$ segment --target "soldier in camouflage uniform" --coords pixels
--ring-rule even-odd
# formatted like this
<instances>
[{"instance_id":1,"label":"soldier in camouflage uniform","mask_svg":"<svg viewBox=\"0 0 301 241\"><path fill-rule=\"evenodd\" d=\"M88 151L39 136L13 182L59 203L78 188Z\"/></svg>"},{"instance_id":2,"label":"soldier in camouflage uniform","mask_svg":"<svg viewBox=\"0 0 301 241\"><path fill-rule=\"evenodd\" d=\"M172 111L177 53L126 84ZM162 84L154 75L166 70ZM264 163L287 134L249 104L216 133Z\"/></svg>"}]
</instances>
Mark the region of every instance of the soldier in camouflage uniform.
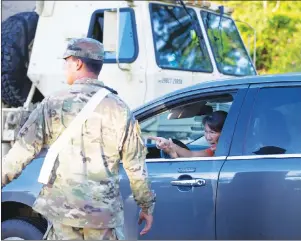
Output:
<instances>
[{"instance_id":1,"label":"soldier in camouflage uniform","mask_svg":"<svg viewBox=\"0 0 301 241\"><path fill-rule=\"evenodd\" d=\"M51 221L53 225L48 234L47 239L124 239L123 230L124 217L123 212L123 204L119 188L119 164L121 160L128 176L135 201L141 208L139 223L144 220L146 224L140 234L142 235L148 232L152 226L155 195L150 189L145 161L146 149L140 133L139 125L127 105L115 93L110 93L100 103L95 110L93 116L86 121L78 135L71 139L67 146L60 152L52 172L52 176L49 185L44 185L32 208ZM71 85L70 89L44 99L32 113L27 121L20 131L14 145L2 162L2 187L18 176L43 147L48 147L53 143L80 111L91 97L101 88L107 88L97 78L102 66L104 56L103 45L98 41L88 38L70 40L64 56L66 63L67 82Z\"/></svg>"}]
</instances>

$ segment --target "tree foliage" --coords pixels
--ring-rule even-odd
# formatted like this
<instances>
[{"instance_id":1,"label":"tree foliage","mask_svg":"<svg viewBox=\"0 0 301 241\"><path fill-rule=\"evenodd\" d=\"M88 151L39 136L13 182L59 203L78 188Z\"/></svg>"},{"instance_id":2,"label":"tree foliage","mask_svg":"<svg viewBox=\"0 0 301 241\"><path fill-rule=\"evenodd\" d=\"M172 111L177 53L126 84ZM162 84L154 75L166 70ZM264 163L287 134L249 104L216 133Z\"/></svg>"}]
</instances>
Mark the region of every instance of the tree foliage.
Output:
<instances>
[{"instance_id":1,"label":"tree foliage","mask_svg":"<svg viewBox=\"0 0 301 241\"><path fill-rule=\"evenodd\" d=\"M301 5L301 1L213 1L213 2L224 5L226 7L234 8L233 18L250 24L256 31L256 67L259 74L296 72L301 71ZM250 45L250 51L251 57L253 57L254 41L254 32L250 27L245 24L237 22L237 26L247 47Z\"/></svg>"}]
</instances>

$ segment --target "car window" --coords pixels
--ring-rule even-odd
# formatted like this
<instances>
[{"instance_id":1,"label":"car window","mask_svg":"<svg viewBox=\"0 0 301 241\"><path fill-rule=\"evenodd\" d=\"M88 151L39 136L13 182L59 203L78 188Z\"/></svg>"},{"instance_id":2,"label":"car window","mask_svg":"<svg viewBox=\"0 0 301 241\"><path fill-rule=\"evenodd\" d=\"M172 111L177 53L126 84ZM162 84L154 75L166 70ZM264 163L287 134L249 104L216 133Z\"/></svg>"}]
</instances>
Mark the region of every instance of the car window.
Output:
<instances>
[{"instance_id":1,"label":"car window","mask_svg":"<svg viewBox=\"0 0 301 241\"><path fill-rule=\"evenodd\" d=\"M301 153L301 87L285 87L281 88L264 88L260 90L256 98L251 116L247 130L243 154L248 155L284 154L292 154Z\"/></svg>"},{"instance_id":2,"label":"car window","mask_svg":"<svg viewBox=\"0 0 301 241\"><path fill-rule=\"evenodd\" d=\"M151 18L157 65L162 68L175 69L204 72L212 72L213 68L210 59L203 36L201 32L196 13L193 9L187 8L190 14L189 16L183 7L152 3L150 6L150 14ZM192 24L190 15L196 22L197 27L201 36L201 42L200 44L195 29Z\"/></svg>"},{"instance_id":3,"label":"car window","mask_svg":"<svg viewBox=\"0 0 301 241\"><path fill-rule=\"evenodd\" d=\"M137 38L135 18L135 14L133 10L128 8L121 8L120 11L119 39L119 62L124 63L133 62L138 54L138 43ZM103 43L104 19L104 10L98 10L92 15L88 37L90 37L98 40ZM104 61L106 63L116 63L116 52L105 52L105 56Z\"/></svg>"},{"instance_id":4,"label":"car window","mask_svg":"<svg viewBox=\"0 0 301 241\"><path fill-rule=\"evenodd\" d=\"M177 145L179 141L182 143L189 146L191 150L198 150L208 148L209 145L204 136L204 127L201 120L208 114L210 114L214 111L218 110L222 110L228 113L233 101L233 95L227 95L203 100L175 107L140 122L141 130L142 134L148 145L156 143L152 140L147 140L147 137L152 136L157 136L166 138L170 138L176 141Z\"/></svg>"}]
</instances>

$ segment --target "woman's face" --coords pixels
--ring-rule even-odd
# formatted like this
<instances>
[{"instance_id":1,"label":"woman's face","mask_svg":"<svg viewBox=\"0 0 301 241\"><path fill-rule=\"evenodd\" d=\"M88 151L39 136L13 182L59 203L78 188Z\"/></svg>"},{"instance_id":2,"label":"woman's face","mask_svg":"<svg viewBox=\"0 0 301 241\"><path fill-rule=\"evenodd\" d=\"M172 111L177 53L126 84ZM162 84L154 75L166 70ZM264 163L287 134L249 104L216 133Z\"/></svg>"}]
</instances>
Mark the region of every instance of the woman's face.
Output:
<instances>
[{"instance_id":1,"label":"woman's face","mask_svg":"<svg viewBox=\"0 0 301 241\"><path fill-rule=\"evenodd\" d=\"M211 129L210 128L207 123L206 125L205 123L205 137L208 142L210 145L217 144L218 140L220 136L220 132L217 132Z\"/></svg>"}]
</instances>

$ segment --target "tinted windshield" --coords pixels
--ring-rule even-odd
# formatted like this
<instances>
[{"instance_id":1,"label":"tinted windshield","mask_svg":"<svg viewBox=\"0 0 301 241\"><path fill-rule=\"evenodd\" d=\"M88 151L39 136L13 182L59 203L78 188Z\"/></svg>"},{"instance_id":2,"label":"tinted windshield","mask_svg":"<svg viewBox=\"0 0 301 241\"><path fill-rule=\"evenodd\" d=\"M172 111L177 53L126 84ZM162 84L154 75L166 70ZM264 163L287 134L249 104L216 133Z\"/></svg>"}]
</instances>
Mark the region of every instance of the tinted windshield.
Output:
<instances>
[{"instance_id":1,"label":"tinted windshield","mask_svg":"<svg viewBox=\"0 0 301 241\"><path fill-rule=\"evenodd\" d=\"M219 14L216 14L204 11L201 11L201 15L208 35L211 47L213 51L214 56L217 63L217 67L220 72L227 75L236 75L240 76L251 75L255 75L256 73L246 50L239 35L238 31L232 19L225 17L220 18Z\"/></svg>"},{"instance_id":2,"label":"tinted windshield","mask_svg":"<svg viewBox=\"0 0 301 241\"><path fill-rule=\"evenodd\" d=\"M192 25L190 16L187 13L182 7L177 7L168 5L156 4L150 4L150 10L152 25L152 29L154 37L154 42L156 54L157 65L162 68L177 69L206 72L212 72L212 66L210 60L203 37L201 35L201 45L199 44L197 36ZM195 11L191 9L189 9L190 14L197 23L198 28L200 28Z\"/></svg>"}]
</instances>

